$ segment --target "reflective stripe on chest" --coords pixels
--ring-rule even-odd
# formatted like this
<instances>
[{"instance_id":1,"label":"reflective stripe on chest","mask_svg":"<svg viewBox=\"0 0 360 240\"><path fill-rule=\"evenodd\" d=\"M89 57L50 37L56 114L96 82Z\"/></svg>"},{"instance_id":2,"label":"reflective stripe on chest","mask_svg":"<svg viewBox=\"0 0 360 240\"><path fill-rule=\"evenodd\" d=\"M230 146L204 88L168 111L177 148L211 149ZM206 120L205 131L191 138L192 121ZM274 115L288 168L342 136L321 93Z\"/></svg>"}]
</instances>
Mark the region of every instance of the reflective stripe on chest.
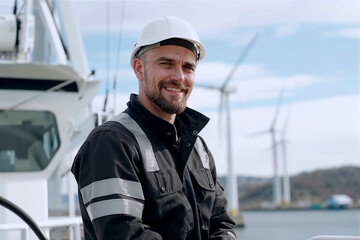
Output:
<instances>
[{"instance_id":1,"label":"reflective stripe on chest","mask_svg":"<svg viewBox=\"0 0 360 240\"><path fill-rule=\"evenodd\" d=\"M128 114L123 112L111 120L118 122L121 124L134 134L138 144L139 144L140 150L144 163L147 172L155 172L160 170L150 141L144 132L140 127ZM206 169L210 169L209 162L209 157L202 142L198 136L195 143L195 148L199 155L203 166Z\"/></svg>"},{"instance_id":2,"label":"reflective stripe on chest","mask_svg":"<svg viewBox=\"0 0 360 240\"><path fill-rule=\"evenodd\" d=\"M130 131L133 133L140 147L141 154L144 160L145 167L147 171L148 172L152 172L159 171L159 167L154 154L152 146L149 140L146 135L136 122L126 113L121 113L113 119L112 120L112 121L116 121L123 125L124 126Z\"/></svg>"}]
</instances>

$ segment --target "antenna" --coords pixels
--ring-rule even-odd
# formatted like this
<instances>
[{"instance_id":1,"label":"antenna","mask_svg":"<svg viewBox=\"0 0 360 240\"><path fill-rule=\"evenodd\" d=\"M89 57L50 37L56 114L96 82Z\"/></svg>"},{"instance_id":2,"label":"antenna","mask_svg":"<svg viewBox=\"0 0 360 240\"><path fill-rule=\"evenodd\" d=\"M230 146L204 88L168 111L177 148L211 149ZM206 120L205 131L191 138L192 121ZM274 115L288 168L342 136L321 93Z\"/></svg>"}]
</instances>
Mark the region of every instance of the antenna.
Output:
<instances>
[{"instance_id":1,"label":"antenna","mask_svg":"<svg viewBox=\"0 0 360 240\"><path fill-rule=\"evenodd\" d=\"M104 114L106 111L107 104L109 92L109 54L110 50L109 49L110 41L109 37L110 33L109 30L110 26L110 4L108 0L106 3L106 42L105 46L106 50L106 89L104 102L103 109Z\"/></svg>"},{"instance_id":2,"label":"antenna","mask_svg":"<svg viewBox=\"0 0 360 240\"><path fill-rule=\"evenodd\" d=\"M13 13L15 16L17 12L17 0L15 0L14 4Z\"/></svg>"},{"instance_id":3,"label":"antenna","mask_svg":"<svg viewBox=\"0 0 360 240\"><path fill-rule=\"evenodd\" d=\"M107 105L109 94L109 84L110 78L109 74L110 70L109 71L110 63L110 37L109 39L110 33L110 5L109 1L107 1L106 8L106 26L107 30L106 45L106 52L107 56L106 61L106 87L103 111L105 114ZM117 77L117 72L119 67L120 59L120 53L122 38L123 24L124 20L125 0L123 0L122 3L122 10L120 20L120 24L118 40L117 53L115 71L113 79L113 94L114 102L113 109L109 111L110 115L115 115L116 107L116 99ZM110 116L106 116L107 118Z\"/></svg>"},{"instance_id":4,"label":"antenna","mask_svg":"<svg viewBox=\"0 0 360 240\"><path fill-rule=\"evenodd\" d=\"M123 0L122 3L122 9L121 14L119 31L118 44L117 52L116 65L115 72L113 80L113 85L114 103L114 107L113 111L115 116L116 108L117 99L116 101L117 76L117 73L119 68L121 47L122 38L123 26L125 10L125 0Z\"/></svg>"}]
</instances>

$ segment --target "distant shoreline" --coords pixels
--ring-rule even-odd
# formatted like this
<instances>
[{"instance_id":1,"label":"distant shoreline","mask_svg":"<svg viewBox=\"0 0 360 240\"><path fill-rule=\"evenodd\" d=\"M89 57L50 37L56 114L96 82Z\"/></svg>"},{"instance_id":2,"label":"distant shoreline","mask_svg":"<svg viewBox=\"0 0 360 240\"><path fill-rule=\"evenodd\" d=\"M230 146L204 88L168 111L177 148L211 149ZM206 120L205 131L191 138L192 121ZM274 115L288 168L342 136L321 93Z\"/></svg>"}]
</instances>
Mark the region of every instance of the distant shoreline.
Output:
<instances>
[{"instance_id":1,"label":"distant shoreline","mask_svg":"<svg viewBox=\"0 0 360 240\"><path fill-rule=\"evenodd\" d=\"M272 211L270 212L279 211L353 211L355 210L360 211L360 207L354 207L352 208L339 208L335 209L327 208L282 208L264 209L240 209L240 213L243 212L257 212L255 211L261 212Z\"/></svg>"}]
</instances>

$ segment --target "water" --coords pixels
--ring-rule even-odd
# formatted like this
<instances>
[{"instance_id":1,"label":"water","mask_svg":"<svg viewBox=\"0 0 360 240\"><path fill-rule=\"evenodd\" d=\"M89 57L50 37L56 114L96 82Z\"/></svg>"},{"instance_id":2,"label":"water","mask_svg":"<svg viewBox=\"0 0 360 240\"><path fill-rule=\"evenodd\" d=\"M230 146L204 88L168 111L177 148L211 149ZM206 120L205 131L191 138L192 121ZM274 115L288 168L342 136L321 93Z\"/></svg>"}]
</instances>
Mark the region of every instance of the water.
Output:
<instances>
[{"instance_id":1,"label":"water","mask_svg":"<svg viewBox=\"0 0 360 240\"><path fill-rule=\"evenodd\" d=\"M345 235L360 236L360 209L352 209L350 210L319 210L285 211L246 211L242 212L245 222L245 228L240 228L236 229L237 236L239 240L306 240L313 236L322 235Z\"/></svg>"}]
</instances>

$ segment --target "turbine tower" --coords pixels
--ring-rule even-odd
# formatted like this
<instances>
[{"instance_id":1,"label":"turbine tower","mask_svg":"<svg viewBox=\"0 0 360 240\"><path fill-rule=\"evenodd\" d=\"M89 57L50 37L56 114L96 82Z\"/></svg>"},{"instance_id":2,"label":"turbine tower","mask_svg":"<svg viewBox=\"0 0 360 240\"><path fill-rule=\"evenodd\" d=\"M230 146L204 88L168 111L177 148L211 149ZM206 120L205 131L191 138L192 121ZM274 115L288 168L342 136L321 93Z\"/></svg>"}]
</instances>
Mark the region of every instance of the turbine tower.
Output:
<instances>
[{"instance_id":1,"label":"turbine tower","mask_svg":"<svg viewBox=\"0 0 360 240\"><path fill-rule=\"evenodd\" d=\"M275 112L274 117L269 130L271 137L272 148L273 164L274 177L273 178L273 200L274 206L279 206L281 203L281 184L278 169L279 171L278 161L277 146L276 135L276 131L275 127L277 122L279 113L280 111L283 98L283 89L282 87L279 93L278 101Z\"/></svg>"},{"instance_id":2,"label":"turbine tower","mask_svg":"<svg viewBox=\"0 0 360 240\"><path fill-rule=\"evenodd\" d=\"M273 174L274 172L272 184L273 196L273 203L274 207L279 206L281 203L281 182L279 177L278 162L278 157L277 146L278 142L276 140L276 129L275 129L282 103L283 97L283 88L281 88L279 92L277 104L276 106L274 115L270 126L267 130L262 131L251 134L250 137L254 137L260 135L268 134L270 135L271 147L272 151L273 169Z\"/></svg>"},{"instance_id":3,"label":"turbine tower","mask_svg":"<svg viewBox=\"0 0 360 240\"><path fill-rule=\"evenodd\" d=\"M289 180L287 161L287 150L286 146L288 142L285 137L288 125L288 123L290 115L290 110L289 110L286 116L284 123L283 129L281 133L281 138L279 142L280 148L281 146L283 165L284 172L283 181L283 204L285 205L289 205L291 201L290 178Z\"/></svg>"},{"instance_id":4,"label":"turbine tower","mask_svg":"<svg viewBox=\"0 0 360 240\"><path fill-rule=\"evenodd\" d=\"M224 81L222 85L219 87L204 85L197 85L200 87L209 89L218 90L220 93L219 119L221 119L223 108L225 108L226 114L226 142L227 146L226 153L226 157L228 161L228 171L226 183L227 187L227 198L229 202L228 207L229 214L233 217L236 217L238 214L238 191L236 175L234 173L234 169L232 156L231 131L231 121L230 112L229 95L236 92L236 88L229 88L228 84L232 78L239 66L243 61L247 55L249 51L254 44L258 36L257 34L252 37L249 43L245 47L243 52Z\"/></svg>"}]
</instances>

